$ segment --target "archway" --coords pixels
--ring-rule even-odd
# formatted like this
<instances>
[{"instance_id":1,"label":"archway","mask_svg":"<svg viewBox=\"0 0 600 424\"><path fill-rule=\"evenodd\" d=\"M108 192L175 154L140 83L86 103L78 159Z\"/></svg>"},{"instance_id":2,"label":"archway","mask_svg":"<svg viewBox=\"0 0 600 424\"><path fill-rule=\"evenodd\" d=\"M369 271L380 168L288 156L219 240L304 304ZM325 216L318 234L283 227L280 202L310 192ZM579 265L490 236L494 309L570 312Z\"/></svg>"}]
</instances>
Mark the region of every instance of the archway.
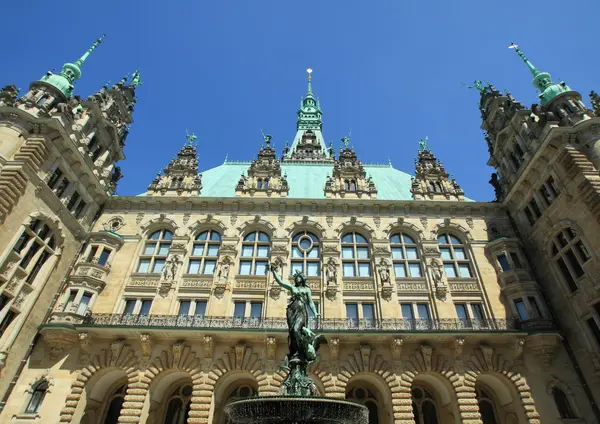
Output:
<instances>
[{"instance_id":1,"label":"archway","mask_svg":"<svg viewBox=\"0 0 600 424\"><path fill-rule=\"evenodd\" d=\"M484 373L478 375L475 383L475 387L481 418L483 424L508 424L515 416L518 417L518 422L527 422L520 396L511 381L500 374L488 372Z\"/></svg>"},{"instance_id":2,"label":"archway","mask_svg":"<svg viewBox=\"0 0 600 424\"><path fill-rule=\"evenodd\" d=\"M412 382L411 389L412 405L415 424L454 424L459 414L457 397L454 389L449 381L441 375L431 372L417 374Z\"/></svg>"},{"instance_id":3,"label":"archway","mask_svg":"<svg viewBox=\"0 0 600 424\"><path fill-rule=\"evenodd\" d=\"M224 413L224 408L226 404L232 401L250 397L257 396L258 392L258 383L254 376L248 372L242 371L231 371L220 377L215 386L213 393L211 416L208 421L214 424L227 424L228 422Z\"/></svg>"},{"instance_id":4,"label":"archway","mask_svg":"<svg viewBox=\"0 0 600 424\"><path fill-rule=\"evenodd\" d=\"M85 387L84 393L81 397L79 401L73 417L73 422L79 422L82 424L96 424L105 422L114 396L123 386L127 386L128 380L127 375L123 369L117 368L106 368L100 370L89 379ZM117 407L114 405L113 410Z\"/></svg>"},{"instance_id":5,"label":"archway","mask_svg":"<svg viewBox=\"0 0 600 424\"><path fill-rule=\"evenodd\" d=\"M369 411L369 424L386 424L392 420L391 407L391 393L386 383L377 376L365 373L360 373L353 376L346 385L345 392L345 399L357 402L366 406Z\"/></svg>"},{"instance_id":6,"label":"archway","mask_svg":"<svg viewBox=\"0 0 600 424\"><path fill-rule=\"evenodd\" d=\"M183 424L186 422L192 393L192 380L188 372L172 369L170 370L165 370L155 377L150 385L148 394L142 410L142 416L147 415L146 424Z\"/></svg>"}]
</instances>

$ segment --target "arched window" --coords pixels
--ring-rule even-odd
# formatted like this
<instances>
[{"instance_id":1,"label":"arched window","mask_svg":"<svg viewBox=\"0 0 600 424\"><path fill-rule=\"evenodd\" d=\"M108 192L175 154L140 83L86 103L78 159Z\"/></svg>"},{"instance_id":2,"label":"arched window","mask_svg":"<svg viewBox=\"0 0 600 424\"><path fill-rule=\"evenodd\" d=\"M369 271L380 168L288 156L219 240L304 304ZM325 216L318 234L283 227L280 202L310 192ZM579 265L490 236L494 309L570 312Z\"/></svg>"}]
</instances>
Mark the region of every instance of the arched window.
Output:
<instances>
[{"instance_id":1,"label":"arched window","mask_svg":"<svg viewBox=\"0 0 600 424\"><path fill-rule=\"evenodd\" d=\"M49 386L47 381L44 380L37 383L34 388L24 413L32 414L37 413L46 395Z\"/></svg>"},{"instance_id":2,"label":"arched window","mask_svg":"<svg viewBox=\"0 0 600 424\"><path fill-rule=\"evenodd\" d=\"M483 424L497 424L496 414L493 400L487 393L487 392L480 388L476 388L476 395Z\"/></svg>"},{"instance_id":3,"label":"arched window","mask_svg":"<svg viewBox=\"0 0 600 424\"><path fill-rule=\"evenodd\" d=\"M369 412L369 424L379 424L379 414L378 405L375 394L371 391L365 388L361 387L356 387L348 392L346 395L346 399L359 403L366 406Z\"/></svg>"},{"instance_id":4,"label":"arched window","mask_svg":"<svg viewBox=\"0 0 600 424\"><path fill-rule=\"evenodd\" d=\"M472 278L472 273L469 258L465 247L461 240L454 236L448 233L443 233L438 236L438 241L440 253L444 266L444 272L448 278Z\"/></svg>"},{"instance_id":5,"label":"arched window","mask_svg":"<svg viewBox=\"0 0 600 424\"><path fill-rule=\"evenodd\" d=\"M412 400L413 412L415 424L437 424L439 423L437 411L437 405L435 399L430 392L423 388L419 387L414 387L412 390Z\"/></svg>"},{"instance_id":6,"label":"arched window","mask_svg":"<svg viewBox=\"0 0 600 424\"><path fill-rule=\"evenodd\" d=\"M120 415L124 401L124 398L126 393L127 385L125 384L118 388L114 394L109 398L108 402L108 406L105 418L103 422L105 424L118 424L118 419Z\"/></svg>"},{"instance_id":7,"label":"arched window","mask_svg":"<svg viewBox=\"0 0 600 424\"><path fill-rule=\"evenodd\" d=\"M187 272L190 274L198 274L211 275L214 273L217 261L219 250L221 243L221 235L217 232L213 230L209 230L201 233L196 237L194 242Z\"/></svg>"},{"instance_id":8,"label":"arched window","mask_svg":"<svg viewBox=\"0 0 600 424\"><path fill-rule=\"evenodd\" d=\"M395 276L398 278L417 278L422 277L421 263L417 246L413 238L403 233L399 234L395 234L390 237L391 250Z\"/></svg>"},{"instance_id":9,"label":"arched window","mask_svg":"<svg viewBox=\"0 0 600 424\"><path fill-rule=\"evenodd\" d=\"M55 251L56 247L56 238L51 228L42 219L35 219L26 227L12 249L20 256L19 267L27 272L26 281L32 285L42 267Z\"/></svg>"},{"instance_id":10,"label":"arched window","mask_svg":"<svg viewBox=\"0 0 600 424\"><path fill-rule=\"evenodd\" d=\"M247 385L241 385L232 390L226 400L226 404L235 401L257 396L258 394L257 390L251 386ZM229 424L230 422L225 417L224 423Z\"/></svg>"},{"instance_id":11,"label":"arched window","mask_svg":"<svg viewBox=\"0 0 600 424\"><path fill-rule=\"evenodd\" d=\"M168 230L164 229L153 232L145 244L142 254L141 254L137 272L142 273L162 273L172 241L173 234Z\"/></svg>"},{"instance_id":12,"label":"arched window","mask_svg":"<svg viewBox=\"0 0 600 424\"><path fill-rule=\"evenodd\" d=\"M565 393L559 388L555 386L552 389L552 395L556 406L561 418L577 418L576 414L575 414Z\"/></svg>"},{"instance_id":13,"label":"arched window","mask_svg":"<svg viewBox=\"0 0 600 424\"><path fill-rule=\"evenodd\" d=\"M270 249L270 238L266 233L259 231L253 231L245 236L242 245L239 275L267 275L267 267Z\"/></svg>"},{"instance_id":14,"label":"arched window","mask_svg":"<svg viewBox=\"0 0 600 424\"><path fill-rule=\"evenodd\" d=\"M191 404L191 398L193 390L191 385L186 385L177 389L170 397L167 404L167 409L165 415L164 424L183 424L187 423Z\"/></svg>"},{"instance_id":15,"label":"arched window","mask_svg":"<svg viewBox=\"0 0 600 424\"><path fill-rule=\"evenodd\" d=\"M369 246L367 239L358 233L354 232L344 234L341 241L342 248L343 275L350 277L367 277L371 276L371 268Z\"/></svg>"},{"instance_id":16,"label":"arched window","mask_svg":"<svg viewBox=\"0 0 600 424\"><path fill-rule=\"evenodd\" d=\"M317 236L307 231L301 231L294 236L292 240L292 248L291 271L292 276L297 271L301 272L308 276L318 276L320 273L320 249L319 240Z\"/></svg>"},{"instance_id":17,"label":"arched window","mask_svg":"<svg viewBox=\"0 0 600 424\"><path fill-rule=\"evenodd\" d=\"M574 293L578 288L576 281L584 275L583 264L589 260L590 256L581 239L572 228L565 228L559 232L553 241L552 250L553 259L556 263L570 291Z\"/></svg>"}]
</instances>

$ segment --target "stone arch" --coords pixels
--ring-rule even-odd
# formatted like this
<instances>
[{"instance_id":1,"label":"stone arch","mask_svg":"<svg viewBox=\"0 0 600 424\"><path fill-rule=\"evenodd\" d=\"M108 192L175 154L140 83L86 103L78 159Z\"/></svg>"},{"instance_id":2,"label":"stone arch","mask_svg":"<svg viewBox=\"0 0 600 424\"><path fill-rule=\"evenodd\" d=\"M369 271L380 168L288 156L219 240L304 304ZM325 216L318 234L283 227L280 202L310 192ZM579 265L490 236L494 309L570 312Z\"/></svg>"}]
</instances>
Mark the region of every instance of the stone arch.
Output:
<instances>
[{"instance_id":1,"label":"stone arch","mask_svg":"<svg viewBox=\"0 0 600 424\"><path fill-rule=\"evenodd\" d=\"M45 221L51 229L57 238L56 243L57 247L55 250L57 254L60 254L60 250L61 250L64 243L65 238L63 230L61 225L61 221L57 218L53 218L41 212L37 211L30 214L27 221L23 224L27 225L31 224L32 221L37 219ZM17 235L20 236L20 234Z\"/></svg>"},{"instance_id":2,"label":"stone arch","mask_svg":"<svg viewBox=\"0 0 600 424\"><path fill-rule=\"evenodd\" d=\"M242 223L237 229L241 238L243 238L246 234L252 230L259 230L263 231L268 234L270 238L275 237L276 229L273 224L263 219L262 219L260 215L256 215L253 220L248 220Z\"/></svg>"},{"instance_id":3,"label":"stone arch","mask_svg":"<svg viewBox=\"0 0 600 424\"><path fill-rule=\"evenodd\" d=\"M95 374L102 370L111 368L121 370L125 372L128 384L128 393L130 387L139 381L137 367L138 360L132 348L121 340L117 340L112 343L110 349L102 349L99 353L91 358L88 364L84 366L72 384L71 389L64 407L60 412L60 423L71 423L76 410L88 382Z\"/></svg>"},{"instance_id":4,"label":"stone arch","mask_svg":"<svg viewBox=\"0 0 600 424\"><path fill-rule=\"evenodd\" d=\"M512 412L522 416L520 422L527 422L531 424L537 424L539 421L539 414L536 409L534 400L531 395L531 390L524 376L517 372L511 371L511 363L496 353L492 347L485 345L481 345L475 349L474 354L468 362L464 376L463 385L466 388L474 392L476 383L478 378L483 381L495 391L501 402L509 395L515 404L520 404L521 408ZM469 416L470 410L463 408L467 405L459 405L460 412L463 417ZM476 405L476 399L473 399Z\"/></svg>"},{"instance_id":5,"label":"stone arch","mask_svg":"<svg viewBox=\"0 0 600 424\"><path fill-rule=\"evenodd\" d=\"M552 401L555 405L555 415L558 411L558 406L557 406L553 396L553 390L556 388L561 390L565 395L567 399L572 411L577 417L582 417L576 400L577 396L570 386L563 381L559 379L556 375L552 375L552 380L548 384L546 390L547 394L552 398Z\"/></svg>"},{"instance_id":6,"label":"stone arch","mask_svg":"<svg viewBox=\"0 0 600 424\"><path fill-rule=\"evenodd\" d=\"M290 224L285 230L288 233L285 235L291 239L297 232L302 231L308 231L314 233L321 241L325 237L326 231L324 227L316 221L308 219L308 216L304 216L302 220L296 221Z\"/></svg>"},{"instance_id":7,"label":"stone arch","mask_svg":"<svg viewBox=\"0 0 600 424\"><path fill-rule=\"evenodd\" d=\"M383 229L383 234L385 238L389 240L390 237L394 234L404 232L411 236L415 238L418 245L425 239L424 231L414 224L405 221L400 217L397 222L390 223L387 227Z\"/></svg>"},{"instance_id":8,"label":"stone arch","mask_svg":"<svg viewBox=\"0 0 600 424\"><path fill-rule=\"evenodd\" d=\"M346 233L351 231L355 231L366 237L369 242L375 238L375 233L374 229L367 224L363 222L357 220L356 217L351 217L349 222L345 222L339 225L334 231L335 237L339 239Z\"/></svg>"},{"instance_id":9,"label":"stone arch","mask_svg":"<svg viewBox=\"0 0 600 424\"><path fill-rule=\"evenodd\" d=\"M140 226L141 233L142 237L147 237L154 231L160 229L167 229L171 231L176 235L180 235L176 232L179 230L179 227L175 221L169 218L164 213L159 215L159 217L150 220Z\"/></svg>"},{"instance_id":10,"label":"stone arch","mask_svg":"<svg viewBox=\"0 0 600 424\"><path fill-rule=\"evenodd\" d=\"M378 410L379 422L385 423L393 421L393 406L392 392L389 384L381 375L367 371L362 371L353 375L346 384L344 389L346 398L350 391L360 387L374 392Z\"/></svg>"},{"instance_id":11,"label":"stone arch","mask_svg":"<svg viewBox=\"0 0 600 424\"><path fill-rule=\"evenodd\" d=\"M217 381L212 392L211 412L209 422L217 424L224 422L224 418L223 409L227 402L232 391L241 386L249 386L258 392L258 388L259 382L255 375L246 370L230 370Z\"/></svg>"},{"instance_id":12,"label":"stone arch","mask_svg":"<svg viewBox=\"0 0 600 424\"><path fill-rule=\"evenodd\" d=\"M158 423L162 421L168 406L168 400L172 393L182 386L192 386L191 376L189 372L176 368L163 370L153 378L148 388L148 393L144 400L144 405L141 411L142 416L147 416L147 423Z\"/></svg>"},{"instance_id":13,"label":"stone arch","mask_svg":"<svg viewBox=\"0 0 600 424\"><path fill-rule=\"evenodd\" d=\"M446 218L443 223L436 224L431 232L431 239L436 240L440 233L446 231L454 235L459 237L465 244L470 243L473 239L471 232L467 228L460 224L455 222L452 222L450 218Z\"/></svg>"},{"instance_id":14,"label":"stone arch","mask_svg":"<svg viewBox=\"0 0 600 424\"><path fill-rule=\"evenodd\" d=\"M219 220L214 218L213 214L208 214L205 219L201 220L197 220L192 224L188 228L191 239L194 240L197 235L203 231L210 230L216 230L222 235L220 236L225 236L228 229L223 222Z\"/></svg>"}]
</instances>

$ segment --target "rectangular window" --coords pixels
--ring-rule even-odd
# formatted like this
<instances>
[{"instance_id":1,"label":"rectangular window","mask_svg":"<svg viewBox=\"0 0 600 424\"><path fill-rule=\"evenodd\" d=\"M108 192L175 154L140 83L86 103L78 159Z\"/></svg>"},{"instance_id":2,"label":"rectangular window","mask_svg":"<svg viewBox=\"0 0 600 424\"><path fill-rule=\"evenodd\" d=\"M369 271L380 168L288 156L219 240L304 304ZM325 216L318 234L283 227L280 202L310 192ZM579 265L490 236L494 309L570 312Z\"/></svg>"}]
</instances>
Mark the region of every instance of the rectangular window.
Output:
<instances>
[{"instance_id":1,"label":"rectangular window","mask_svg":"<svg viewBox=\"0 0 600 424\"><path fill-rule=\"evenodd\" d=\"M7 311L6 315L5 316L0 324L0 337L1 337L8 327L14 318L16 314L12 311Z\"/></svg>"},{"instance_id":2,"label":"rectangular window","mask_svg":"<svg viewBox=\"0 0 600 424\"><path fill-rule=\"evenodd\" d=\"M394 259L404 259L403 255L402 248L395 248L395 247L391 249L392 257Z\"/></svg>"},{"instance_id":3,"label":"rectangular window","mask_svg":"<svg viewBox=\"0 0 600 424\"><path fill-rule=\"evenodd\" d=\"M218 255L219 247L220 246L216 245L212 244L214 245L209 245L207 251L207 255L205 256L213 256L213 257Z\"/></svg>"},{"instance_id":4,"label":"rectangular window","mask_svg":"<svg viewBox=\"0 0 600 424\"><path fill-rule=\"evenodd\" d=\"M588 262L586 261L590 259L590 256L587 250L581 241L577 241L579 242L576 242L575 247L576 248L583 263Z\"/></svg>"},{"instance_id":5,"label":"rectangular window","mask_svg":"<svg viewBox=\"0 0 600 424\"><path fill-rule=\"evenodd\" d=\"M497 256L498 263L500 264L501 268L503 271L507 271L511 269L508 259L505 254L502 254Z\"/></svg>"},{"instance_id":6,"label":"rectangular window","mask_svg":"<svg viewBox=\"0 0 600 424\"><path fill-rule=\"evenodd\" d=\"M257 245L257 257L268 257L269 255L269 246L263 246L259 245L258 247Z\"/></svg>"},{"instance_id":7,"label":"rectangular window","mask_svg":"<svg viewBox=\"0 0 600 424\"><path fill-rule=\"evenodd\" d=\"M106 265L108 261L109 255L110 257L111 250L104 248L101 253L98 260L98 264L101 265Z\"/></svg>"},{"instance_id":8,"label":"rectangular window","mask_svg":"<svg viewBox=\"0 0 600 424\"><path fill-rule=\"evenodd\" d=\"M96 255L97 251L99 248L99 246L93 245L90 247L89 253L87 257L86 262L92 262L93 259Z\"/></svg>"},{"instance_id":9,"label":"rectangular window","mask_svg":"<svg viewBox=\"0 0 600 424\"><path fill-rule=\"evenodd\" d=\"M145 248L143 254L146 255L153 255L156 247L156 243L147 243L145 246Z\"/></svg>"},{"instance_id":10,"label":"rectangular window","mask_svg":"<svg viewBox=\"0 0 600 424\"><path fill-rule=\"evenodd\" d=\"M191 256L203 256L204 248L204 244L195 244L193 247L192 253Z\"/></svg>"},{"instance_id":11,"label":"rectangular window","mask_svg":"<svg viewBox=\"0 0 600 424\"><path fill-rule=\"evenodd\" d=\"M241 256L244 257L253 257L254 255L254 246L252 245L243 245L242 248L242 252Z\"/></svg>"},{"instance_id":12,"label":"rectangular window","mask_svg":"<svg viewBox=\"0 0 600 424\"><path fill-rule=\"evenodd\" d=\"M21 261L19 265L21 268L26 269L33 257L34 257L41 247L41 243L40 245L37 241L34 241L31 246L29 250L26 254Z\"/></svg>"},{"instance_id":13,"label":"rectangular window","mask_svg":"<svg viewBox=\"0 0 600 424\"><path fill-rule=\"evenodd\" d=\"M444 271L448 278L457 278L456 272L453 264L444 264Z\"/></svg>"},{"instance_id":14,"label":"rectangular window","mask_svg":"<svg viewBox=\"0 0 600 424\"><path fill-rule=\"evenodd\" d=\"M92 297L92 293L88 292L84 292L82 296L78 306L77 313L79 315L85 315L87 311L89 303L90 303Z\"/></svg>"},{"instance_id":15,"label":"rectangular window","mask_svg":"<svg viewBox=\"0 0 600 424\"><path fill-rule=\"evenodd\" d=\"M151 260L149 259L140 259L137 272L140 273L148 273Z\"/></svg>"},{"instance_id":16,"label":"rectangular window","mask_svg":"<svg viewBox=\"0 0 600 424\"><path fill-rule=\"evenodd\" d=\"M521 264L518 254L514 252L510 252L510 256L513 263L513 266L516 268L520 268L522 267Z\"/></svg>"},{"instance_id":17,"label":"rectangular window","mask_svg":"<svg viewBox=\"0 0 600 424\"><path fill-rule=\"evenodd\" d=\"M152 300L148 300L150 299L146 300L142 300L141 302L140 315L148 315L150 311L152 303Z\"/></svg>"},{"instance_id":18,"label":"rectangular window","mask_svg":"<svg viewBox=\"0 0 600 424\"><path fill-rule=\"evenodd\" d=\"M64 177L56 187L55 192L56 196L60 198L64 193L69 184L69 181L65 178Z\"/></svg>"},{"instance_id":19,"label":"rectangular window","mask_svg":"<svg viewBox=\"0 0 600 424\"><path fill-rule=\"evenodd\" d=\"M263 304L262 302L251 302L250 314L251 318L261 318L262 314L262 310Z\"/></svg>"},{"instance_id":20,"label":"rectangular window","mask_svg":"<svg viewBox=\"0 0 600 424\"><path fill-rule=\"evenodd\" d=\"M453 259L449 248L441 248L439 249L440 251L441 259L444 260L451 260Z\"/></svg>"},{"instance_id":21,"label":"rectangular window","mask_svg":"<svg viewBox=\"0 0 600 424\"><path fill-rule=\"evenodd\" d=\"M47 183L50 189L54 189L59 180L63 175L62 171L57 167L54 171Z\"/></svg>"},{"instance_id":22,"label":"rectangular window","mask_svg":"<svg viewBox=\"0 0 600 424\"><path fill-rule=\"evenodd\" d=\"M244 301L237 301L235 302L234 303L234 318L244 318L245 314L246 302Z\"/></svg>"},{"instance_id":23,"label":"rectangular window","mask_svg":"<svg viewBox=\"0 0 600 424\"><path fill-rule=\"evenodd\" d=\"M315 316L310 307L307 307L307 311L309 319L310 318L315 318ZM317 310L317 314L319 311L319 304L318 302L314 302L315 308Z\"/></svg>"},{"instance_id":24,"label":"rectangular window","mask_svg":"<svg viewBox=\"0 0 600 424\"><path fill-rule=\"evenodd\" d=\"M252 261L240 261L240 269L239 274L242 275L250 275L251 273Z\"/></svg>"},{"instance_id":25,"label":"rectangular window","mask_svg":"<svg viewBox=\"0 0 600 424\"><path fill-rule=\"evenodd\" d=\"M13 250L19 253L23 250L31 238L31 234L30 236L27 232L28 231L24 231L14 247Z\"/></svg>"},{"instance_id":26,"label":"rectangular window","mask_svg":"<svg viewBox=\"0 0 600 424\"><path fill-rule=\"evenodd\" d=\"M578 290L578 287L565 262L563 258L560 256L557 260L557 262L570 291L574 292Z\"/></svg>"},{"instance_id":27,"label":"rectangular window","mask_svg":"<svg viewBox=\"0 0 600 424\"><path fill-rule=\"evenodd\" d=\"M460 260L466 260L466 256L465 252L463 248L454 248L455 259Z\"/></svg>"},{"instance_id":28,"label":"rectangular window","mask_svg":"<svg viewBox=\"0 0 600 424\"><path fill-rule=\"evenodd\" d=\"M540 217L541 216L541 212L536 200L534 199L536 198L532 198L530 202L530 205L534 215L536 218L536 219Z\"/></svg>"},{"instance_id":29,"label":"rectangular window","mask_svg":"<svg viewBox=\"0 0 600 424\"><path fill-rule=\"evenodd\" d=\"M475 303L476 304L471 304L471 309L473 314L473 318L479 322L483 322L485 318L484 312L483 311L483 307L481 304Z\"/></svg>"},{"instance_id":30,"label":"rectangular window","mask_svg":"<svg viewBox=\"0 0 600 424\"><path fill-rule=\"evenodd\" d=\"M67 205L67 209L72 212L74 211L74 208L76 204L80 197L79 193L76 190L72 195Z\"/></svg>"},{"instance_id":31,"label":"rectangular window","mask_svg":"<svg viewBox=\"0 0 600 424\"><path fill-rule=\"evenodd\" d=\"M464 328L465 327L470 327L470 323L467 311L466 304L455 304L455 307L460 326Z\"/></svg>"},{"instance_id":32,"label":"rectangular window","mask_svg":"<svg viewBox=\"0 0 600 424\"><path fill-rule=\"evenodd\" d=\"M189 315L190 308L191 304L191 301L187 300L183 301L180 301L180 304L178 314L180 316L185 316Z\"/></svg>"},{"instance_id":33,"label":"rectangular window","mask_svg":"<svg viewBox=\"0 0 600 424\"><path fill-rule=\"evenodd\" d=\"M347 303L346 306L346 314L349 327L354 328L358 327L358 305L355 303Z\"/></svg>"},{"instance_id":34,"label":"rectangular window","mask_svg":"<svg viewBox=\"0 0 600 424\"><path fill-rule=\"evenodd\" d=\"M342 247L342 258L346 259L350 259L354 258L354 249L351 247Z\"/></svg>"},{"instance_id":35,"label":"rectangular window","mask_svg":"<svg viewBox=\"0 0 600 424\"><path fill-rule=\"evenodd\" d=\"M124 314L126 314L130 315L134 313L136 304L136 299L126 299L125 307L124 310Z\"/></svg>"},{"instance_id":36,"label":"rectangular window","mask_svg":"<svg viewBox=\"0 0 600 424\"><path fill-rule=\"evenodd\" d=\"M396 278L406 278L407 276L405 265L404 263L394 263L394 271Z\"/></svg>"},{"instance_id":37,"label":"rectangular window","mask_svg":"<svg viewBox=\"0 0 600 424\"><path fill-rule=\"evenodd\" d=\"M524 213L529 223L529 224L533 226L535 224L536 220L533 216L530 210L526 207L524 210Z\"/></svg>"},{"instance_id":38,"label":"rectangular window","mask_svg":"<svg viewBox=\"0 0 600 424\"><path fill-rule=\"evenodd\" d=\"M469 265L467 264L459 264L458 267L459 267L460 277L463 278L472 278L472 276Z\"/></svg>"},{"instance_id":39,"label":"rectangular window","mask_svg":"<svg viewBox=\"0 0 600 424\"><path fill-rule=\"evenodd\" d=\"M267 275L267 262L265 261L256 261L255 264L254 274L257 275Z\"/></svg>"},{"instance_id":40,"label":"rectangular window","mask_svg":"<svg viewBox=\"0 0 600 424\"><path fill-rule=\"evenodd\" d=\"M522 299L518 299L514 301L515 306L519 315L519 317L521 321L525 321L529 320L529 315L524 302Z\"/></svg>"},{"instance_id":41,"label":"rectangular window","mask_svg":"<svg viewBox=\"0 0 600 424\"><path fill-rule=\"evenodd\" d=\"M68 312L70 311L70 309L74 302L77 294L77 290L71 290L63 311Z\"/></svg>"},{"instance_id":42,"label":"rectangular window","mask_svg":"<svg viewBox=\"0 0 600 424\"><path fill-rule=\"evenodd\" d=\"M542 198L543 198L547 206L551 205L554 199L554 198L551 194L548 189L545 185L542 185L539 190Z\"/></svg>"},{"instance_id":43,"label":"rectangular window","mask_svg":"<svg viewBox=\"0 0 600 424\"><path fill-rule=\"evenodd\" d=\"M358 263L359 276L362 277L367 277L371 276L371 272L370 263Z\"/></svg>"},{"instance_id":44,"label":"rectangular window","mask_svg":"<svg viewBox=\"0 0 600 424\"><path fill-rule=\"evenodd\" d=\"M370 327L374 326L375 322L375 315L374 304L364 303L362 304L363 320L363 321L366 326Z\"/></svg>"},{"instance_id":45,"label":"rectangular window","mask_svg":"<svg viewBox=\"0 0 600 424\"><path fill-rule=\"evenodd\" d=\"M532 310L532 314L533 314L532 318L542 318L543 316L539 307L537 301L535 297L529 296L528 299L530 306Z\"/></svg>"},{"instance_id":46,"label":"rectangular window","mask_svg":"<svg viewBox=\"0 0 600 424\"><path fill-rule=\"evenodd\" d=\"M201 261L199 260L190 260L188 268L188 274L199 274Z\"/></svg>"},{"instance_id":47,"label":"rectangular window","mask_svg":"<svg viewBox=\"0 0 600 424\"><path fill-rule=\"evenodd\" d=\"M74 214L74 215L76 218L80 218L84 209L86 205L86 202L82 200L81 200L75 209Z\"/></svg>"},{"instance_id":48,"label":"rectangular window","mask_svg":"<svg viewBox=\"0 0 600 424\"><path fill-rule=\"evenodd\" d=\"M197 300L195 306L195 313L194 311L195 316L205 317L206 313L207 305L207 301L201 300Z\"/></svg>"},{"instance_id":49,"label":"rectangular window","mask_svg":"<svg viewBox=\"0 0 600 424\"><path fill-rule=\"evenodd\" d=\"M418 304L417 305L417 310L419 318L425 320L430 320L429 305L425 303L420 303Z\"/></svg>"},{"instance_id":50,"label":"rectangular window","mask_svg":"<svg viewBox=\"0 0 600 424\"><path fill-rule=\"evenodd\" d=\"M421 268L419 263L411 263L409 264L410 276L413 278L417 278L422 276L421 272Z\"/></svg>"},{"instance_id":51,"label":"rectangular window","mask_svg":"<svg viewBox=\"0 0 600 424\"><path fill-rule=\"evenodd\" d=\"M315 262L307 262L307 275L310 276L318 276L319 274L319 264Z\"/></svg>"},{"instance_id":52,"label":"rectangular window","mask_svg":"<svg viewBox=\"0 0 600 424\"><path fill-rule=\"evenodd\" d=\"M292 249L292 257L295 258L303 258L303 255L299 248L297 246L293 246Z\"/></svg>"},{"instance_id":53,"label":"rectangular window","mask_svg":"<svg viewBox=\"0 0 600 424\"><path fill-rule=\"evenodd\" d=\"M347 276L352 277L356 276L354 263L343 263L343 276Z\"/></svg>"},{"instance_id":54,"label":"rectangular window","mask_svg":"<svg viewBox=\"0 0 600 424\"><path fill-rule=\"evenodd\" d=\"M166 256L168 255L168 251L171 245L171 243L161 243L157 255L162 256Z\"/></svg>"},{"instance_id":55,"label":"rectangular window","mask_svg":"<svg viewBox=\"0 0 600 424\"><path fill-rule=\"evenodd\" d=\"M216 265L216 261L214 260L205 260L203 274L210 275L214 274L214 272Z\"/></svg>"},{"instance_id":56,"label":"rectangular window","mask_svg":"<svg viewBox=\"0 0 600 424\"><path fill-rule=\"evenodd\" d=\"M369 257L368 247L357 247L356 250L358 259L368 259Z\"/></svg>"},{"instance_id":57,"label":"rectangular window","mask_svg":"<svg viewBox=\"0 0 600 424\"><path fill-rule=\"evenodd\" d=\"M576 279L581 277L585 274L579 262L574 253L572 249L567 249L565 252L565 256L567 257L573 271L574 271Z\"/></svg>"},{"instance_id":58,"label":"rectangular window","mask_svg":"<svg viewBox=\"0 0 600 424\"><path fill-rule=\"evenodd\" d=\"M26 280L29 284L33 284L34 281L42 267L50 255L50 253L44 250L38 259L27 277Z\"/></svg>"},{"instance_id":59,"label":"rectangular window","mask_svg":"<svg viewBox=\"0 0 600 424\"><path fill-rule=\"evenodd\" d=\"M155 259L153 268L152 272L155 273L161 273L163 270L165 263L165 259Z\"/></svg>"},{"instance_id":60,"label":"rectangular window","mask_svg":"<svg viewBox=\"0 0 600 424\"><path fill-rule=\"evenodd\" d=\"M558 197L559 191L552 176L551 176L547 179L546 184L547 186L554 198Z\"/></svg>"},{"instance_id":61,"label":"rectangular window","mask_svg":"<svg viewBox=\"0 0 600 424\"><path fill-rule=\"evenodd\" d=\"M403 319L412 320L414 319L413 309L413 305L410 303L405 303L401 304L401 309L402 317Z\"/></svg>"},{"instance_id":62,"label":"rectangular window","mask_svg":"<svg viewBox=\"0 0 600 424\"><path fill-rule=\"evenodd\" d=\"M290 275L294 275L297 272L303 272L303 262L292 262L291 264L290 271Z\"/></svg>"},{"instance_id":63,"label":"rectangular window","mask_svg":"<svg viewBox=\"0 0 600 424\"><path fill-rule=\"evenodd\" d=\"M417 248L415 247L406 247L406 253L407 259L418 259Z\"/></svg>"},{"instance_id":64,"label":"rectangular window","mask_svg":"<svg viewBox=\"0 0 600 424\"><path fill-rule=\"evenodd\" d=\"M594 319L595 318L588 318L587 321L588 326L599 347L600 347L600 328Z\"/></svg>"}]
</instances>

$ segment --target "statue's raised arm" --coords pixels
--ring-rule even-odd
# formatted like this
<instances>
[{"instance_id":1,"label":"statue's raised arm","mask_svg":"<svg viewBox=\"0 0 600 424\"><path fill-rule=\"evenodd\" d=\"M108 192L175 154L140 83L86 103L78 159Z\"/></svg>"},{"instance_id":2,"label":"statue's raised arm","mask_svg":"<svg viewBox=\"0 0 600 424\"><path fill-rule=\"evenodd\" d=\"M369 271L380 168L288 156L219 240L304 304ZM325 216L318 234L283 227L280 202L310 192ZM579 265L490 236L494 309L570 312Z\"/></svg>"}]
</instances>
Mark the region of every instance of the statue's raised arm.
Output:
<instances>
[{"instance_id":1,"label":"statue's raised arm","mask_svg":"<svg viewBox=\"0 0 600 424\"><path fill-rule=\"evenodd\" d=\"M288 283L282 280L280 276L278 274L276 270L276 267L272 265L268 265L268 269L270 269L271 270L276 281L279 285L285 288L289 291L293 293L294 293L295 287Z\"/></svg>"}]
</instances>

